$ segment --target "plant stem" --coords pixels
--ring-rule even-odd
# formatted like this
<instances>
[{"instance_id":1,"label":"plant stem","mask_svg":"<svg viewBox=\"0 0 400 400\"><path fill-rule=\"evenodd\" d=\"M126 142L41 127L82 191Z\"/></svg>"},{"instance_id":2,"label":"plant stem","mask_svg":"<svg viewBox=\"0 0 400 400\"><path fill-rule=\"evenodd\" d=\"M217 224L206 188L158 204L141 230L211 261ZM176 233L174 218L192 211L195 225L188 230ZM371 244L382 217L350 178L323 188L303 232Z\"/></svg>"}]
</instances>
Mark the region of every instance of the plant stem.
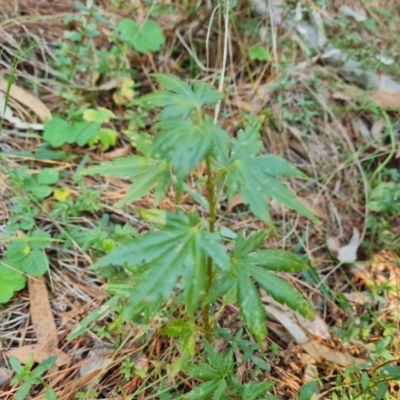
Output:
<instances>
[{"instance_id":1,"label":"plant stem","mask_svg":"<svg viewBox=\"0 0 400 400\"><path fill-rule=\"evenodd\" d=\"M209 205L209 231L214 232L215 228L216 212L215 195L214 190L215 184L212 178L211 160L209 156L207 156L206 161L206 166L207 180L206 184L207 190L207 194ZM204 306L203 319L205 334L207 341L211 342L211 328L209 310L209 305L207 304ZM212 281L212 258L208 255L207 264L207 277L208 281L207 286L207 295L211 287Z\"/></svg>"}]
</instances>

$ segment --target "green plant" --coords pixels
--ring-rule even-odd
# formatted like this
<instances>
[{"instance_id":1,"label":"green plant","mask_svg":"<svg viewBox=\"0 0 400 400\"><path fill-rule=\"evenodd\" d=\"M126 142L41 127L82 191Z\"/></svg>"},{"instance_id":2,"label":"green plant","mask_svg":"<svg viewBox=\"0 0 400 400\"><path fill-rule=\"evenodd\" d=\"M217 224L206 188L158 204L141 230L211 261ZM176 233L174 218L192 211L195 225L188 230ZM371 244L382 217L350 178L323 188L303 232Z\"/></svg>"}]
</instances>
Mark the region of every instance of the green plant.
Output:
<instances>
[{"instance_id":1,"label":"green plant","mask_svg":"<svg viewBox=\"0 0 400 400\"><path fill-rule=\"evenodd\" d=\"M283 159L272 155L259 155L261 144L259 138L260 120L240 132L237 138L231 139L223 129L206 115L202 106L216 104L222 96L207 84L197 82L191 86L171 75L153 74L166 90L144 96L137 102L153 108L163 108L159 115L160 121L153 127L158 133L156 137L147 136L147 146L141 147L142 156L130 156L85 169L82 174L100 174L119 177L128 176L134 184L128 190L126 198L119 202L120 206L138 199L154 189L155 206L160 203L170 186L175 187L177 201L185 189L185 181L189 174L195 170L199 163L205 162L205 176L198 176L198 184L203 186L203 190L197 187L196 194L206 192L208 218L201 218L197 211L192 210L186 214L179 209L175 213L156 209L139 211L140 215L156 228L136 239L113 250L94 264L92 269L101 269L112 265L125 266L130 276L129 282L111 282L108 289L127 300L125 316L129 317L142 313L166 300L179 280L188 317L193 320L199 305L203 307L204 334L209 341L214 323L211 319L211 305L222 295L234 290L244 323L259 342L266 335L265 316L258 292L252 278L265 290L277 300L308 317L313 317L312 308L292 286L275 274L280 271L291 272L307 269L307 265L302 258L291 253L279 250L259 250L264 244L266 231L254 232L247 237L240 231L229 254L225 248L217 221L220 202L225 193L231 200L238 192L252 212L271 225L267 198L272 198L316 221L315 217L298 202L294 194L280 182L279 177L305 178L303 174ZM196 196L189 192L196 201Z\"/></svg>"},{"instance_id":2,"label":"green plant","mask_svg":"<svg viewBox=\"0 0 400 400\"><path fill-rule=\"evenodd\" d=\"M57 356L51 356L42 362L32 371L34 361L32 353L28 358L25 366L22 366L18 359L14 356L10 356L9 361L12 368L16 373L11 382L12 386L22 381L22 384L19 388L16 394L15 400L25 400L27 397L32 387L36 385L41 385L45 386L45 400L57 400L56 395L54 391L42 377L45 372L54 365L57 359Z\"/></svg>"}]
</instances>

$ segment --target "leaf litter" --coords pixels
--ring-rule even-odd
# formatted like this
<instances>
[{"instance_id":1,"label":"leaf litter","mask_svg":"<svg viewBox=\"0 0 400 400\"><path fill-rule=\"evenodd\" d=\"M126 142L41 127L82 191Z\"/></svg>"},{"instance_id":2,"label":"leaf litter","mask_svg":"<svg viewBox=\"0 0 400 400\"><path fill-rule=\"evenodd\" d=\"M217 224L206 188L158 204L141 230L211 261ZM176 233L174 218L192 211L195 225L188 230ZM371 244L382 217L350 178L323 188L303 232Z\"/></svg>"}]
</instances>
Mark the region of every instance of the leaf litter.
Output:
<instances>
[{"instance_id":1,"label":"leaf litter","mask_svg":"<svg viewBox=\"0 0 400 400\"><path fill-rule=\"evenodd\" d=\"M359 241L365 215L360 174L352 163L343 163L339 155L349 153L349 145L339 133L341 128L329 121L325 110L308 121L281 121L283 110L304 116L301 100L307 98L307 91L297 85L282 91L286 107L276 107L278 100L273 81L263 86L267 74L262 68L255 70L259 84L259 95L254 96L254 85L250 85L245 73L245 66L239 62L234 65L239 74L233 78L236 86L235 99L228 98L233 133L241 116L235 105L245 105L249 110L254 108L256 98L256 111L271 105L273 122L278 123L280 139L274 137L276 130L269 128L270 147L287 158L313 179L314 189L294 180L291 188L301 192L304 207L324 221L323 226L311 228L301 216L296 222L294 214L277 207L271 207L273 221L285 239L281 242L271 234L268 244L274 248L301 248L310 255L317 274L313 279L320 279L317 288L302 286L318 307L317 317L309 326L297 315L267 299L265 307L274 320L266 322L270 328L269 343L276 343L287 353L286 360L275 361L272 353L266 352L271 368L265 379L276 379L276 393L283 398L295 398L299 386L315 378L327 376L332 362L338 372L343 372L342 367L364 362L369 353L363 348L341 346L330 327L348 317L347 313L332 302L322 290L324 285L343 294L355 310L363 311L371 287L389 281L393 287L398 288L398 253L386 250L366 256ZM52 382L60 399L70 398L79 390L90 387L110 398L120 383L131 392L151 393L151 389L145 389L145 382L153 379L149 370L144 377L134 376L130 381L121 383L121 365L126 356L134 358L144 351L144 367L158 365L158 373L166 373L162 363L180 356L171 344L153 330L143 346L138 338L144 334L128 326L124 328L125 347L118 353L116 336L101 340L93 330L80 337L66 341L66 336L84 317L104 304L106 298L100 288L105 282L88 269L88 259L75 248L53 259L51 273L54 291L48 289L41 278L29 286L41 290L35 295L22 292L14 297L6 311L1 311L0 330L4 332L3 351L7 354L18 349L21 361L32 351L39 361L48 354L59 354L59 371L52 373ZM325 85L329 95L323 100L329 109L347 103L351 108L361 95L389 111L398 107L398 82L380 77L371 70L351 77L362 86L368 74L368 81L377 84L372 92L363 90L338 92ZM130 223L139 229L138 220L128 212L141 208L152 208L153 198L135 202L124 211L114 209L114 202L122 198L126 182L121 178L110 179L107 184L85 176L85 182L93 189L102 189L102 205L116 220ZM51 10L47 1L41 1L34 4L38 16L22 26L9 23L3 27L17 38L26 30L39 38L48 22L39 16L72 11L58 2ZM41 121L63 108L61 99L49 89L41 100L27 96L19 83L20 94L15 96L16 102L34 112ZM341 78L331 71L332 62L344 56L349 60L343 67L343 74L348 77L350 68L361 66L333 47L322 56L324 68L307 60L309 77L325 75L327 79L342 84ZM243 200L238 196L227 203L229 213L224 216L224 226L233 231L246 226L250 231L257 222L242 204ZM383 292L384 302L373 302L382 314L382 319L398 321L398 298L394 289ZM9 136L2 132L0 138L0 150L33 150L36 142ZM299 30L304 43L314 51L313 43L320 43L326 34L319 21L316 28ZM353 128L352 122L359 113L353 110L343 114L343 125L358 146L365 142L362 133ZM343 246L338 243L333 261L325 248L325 237L338 238L353 231L353 237ZM7 221L9 217L9 187L6 177L0 177L4 183L0 188L4 201L0 205L0 220ZM10 129L40 128L40 124L31 126L31 121L18 119L7 109ZM235 318L236 309L222 312L220 322L234 332L238 328ZM145 55L141 61L143 67L156 72L164 73L165 64ZM355 264L359 269L349 269L354 287L348 287L336 262ZM382 131L381 120L368 119L365 126L373 139L378 139ZM47 40L62 36L65 28L59 18L55 15ZM113 159L118 153L103 153L96 148L91 151L94 159ZM131 144L121 140L113 151L125 154L131 151ZM109 356L95 358L93 349L99 347L114 349ZM274 21L278 24L286 20L279 7L274 8ZM19 5L21 13L32 15L32 1ZM11 166L20 167L26 159L9 157L6 162ZM30 62L40 71L49 71L39 58ZM346 4L353 9L350 18L363 18L361 9ZM76 223L89 227L92 216L77 218ZM80 375L78 371L92 362L92 368ZM69 181L63 181L73 192L80 193ZM4 399L12 399L13 391L6 389ZM173 204L174 196L168 193L166 205ZM189 210L194 204L189 200L181 206ZM45 215L42 221L52 227L52 220ZM288 140L292 132L296 132L296 142ZM181 23L188 28L191 24L183 17ZM162 326L165 321L155 321L155 328ZM327 138L317 126L326 127ZM98 328L111 320L99 321ZM11 43L8 38L5 44L6 52ZM287 79L297 75L287 71ZM340 191L336 189L335 182L341 182ZM90 79L83 77L89 89ZM291 348L291 338L298 344ZM69 149L78 155L79 149ZM109 40L102 35L98 40ZM5 249L0 241L0 251ZM77 165L71 162L67 168ZM300 238L302 232L309 232Z\"/></svg>"}]
</instances>

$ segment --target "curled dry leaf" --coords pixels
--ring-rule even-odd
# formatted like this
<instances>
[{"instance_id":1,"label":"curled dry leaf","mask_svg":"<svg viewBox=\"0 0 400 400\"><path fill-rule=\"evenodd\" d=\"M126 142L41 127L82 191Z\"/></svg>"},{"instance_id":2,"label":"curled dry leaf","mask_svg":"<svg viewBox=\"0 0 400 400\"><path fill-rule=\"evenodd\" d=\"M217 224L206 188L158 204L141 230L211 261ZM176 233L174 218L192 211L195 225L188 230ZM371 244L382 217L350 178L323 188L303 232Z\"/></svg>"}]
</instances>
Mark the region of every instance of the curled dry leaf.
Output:
<instances>
[{"instance_id":1,"label":"curled dry leaf","mask_svg":"<svg viewBox=\"0 0 400 400\"><path fill-rule=\"evenodd\" d=\"M84 377L90 375L95 372L99 372L104 369L105 369L112 363L112 359L106 357L106 354L112 353L112 349L105 347L103 348L99 348L90 350L87 358L82 365L79 371L79 376Z\"/></svg>"}]
</instances>

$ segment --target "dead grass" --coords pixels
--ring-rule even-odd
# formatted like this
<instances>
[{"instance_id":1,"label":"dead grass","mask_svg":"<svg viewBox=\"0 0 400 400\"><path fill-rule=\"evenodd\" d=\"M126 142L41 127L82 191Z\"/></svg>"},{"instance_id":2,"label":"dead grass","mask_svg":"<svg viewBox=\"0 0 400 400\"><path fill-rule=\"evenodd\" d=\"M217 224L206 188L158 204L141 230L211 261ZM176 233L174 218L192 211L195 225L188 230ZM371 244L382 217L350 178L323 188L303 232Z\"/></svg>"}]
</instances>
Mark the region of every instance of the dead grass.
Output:
<instances>
[{"instance_id":1,"label":"dead grass","mask_svg":"<svg viewBox=\"0 0 400 400\"><path fill-rule=\"evenodd\" d=\"M376 148L361 135L361 121L370 129L376 121L370 111L360 109L356 101L337 89L344 82L335 71L315 63L305 70L285 72L287 79L296 78L296 85L278 92L269 92L268 87L283 76L269 63L257 66L249 72L242 52L250 46L245 35L237 36L233 32L229 42L229 56L226 74L232 88L224 105L221 120L233 134L245 122L243 114L267 109L269 118L264 125L264 151L282 155L310 176L310 183L292 181L292 186L304 202L318 214L323 225L312 225L304 219L276 205L273 210L273 217L279 231L279 237L270 237L268 246L298 250L310 256L315 277L296 276L287 278L316 305L325 325L344 327L352 318L357 319L381 306L374 302L372 306L356 299L356 294L367 290L373 277L366 281L338 264L327 247L328 237L338 238L342 245L348 243L354 227L364 234L364 240L370 239L366 229L368 185L368 176L387 158L388 144L383 142ZM165 324L163 317L153 322L147 337L139 326L126 323L103 337L100 333L102 328L114 322L115 314L95 323L97 330L88 331L77 339L65 340L68 333L86 316L103 305L107 298L102 289L105 281L87 268L95 254L91 251L82 251L77 244L68 249L54 243L48 255L51 263L51 281L47 279L51 305L57 328L58 348L68 355L70 362L46 376L61 400L73 399L77 391L94 389L101 398L122 398L122 391L139 399L157 398L156 391L167 382L167 365L180 356L174 344L157 333L157 329ZM24 42L37 44L33 57L24 56L17 70L17 84L22 85L40 81L38 91L49 108L60 112L65 107L51 84L57 80L57 72L48 65L53 56L52 43L64 34L63 16L73 11L73 1L1 1L0 5L4 20L0 24L0 40L4 49L1 60L2 67L9 70L13 57L21 56L19 44ZM222 24L213 29L208 64L205 44L207 32L203 23L210 15L202 11L190 18L185 16L179 4L176 16L164 16L160 22L165 28L168 39L165 53L170 55L165 61L153 56L132 57L130 61L140 72L143 90L151 90L150 71L177 73L182 77L193 78L182 65L189 65L190 55L183 45L190 49L198 48L197 75L212 82L216 81L221 65ZM262 378L276 381L274 392L283 399L296 398L299 389L306 380L302 346L296 344L279 322L272 318L268 322L270 332L265 344L269 369ZM3 352L35 343L37 339L32 325L28 290L22 290L0 313ZM137 208L152 207L152 199L147 197L122 211L114 208L113 204L124 196L128 183L121 179L102 180L90 176L84 180L88 188L101 191L101 211L109 213L111 221L130 224L139 230L143 227L132 212ZM87 213L79 218L56 224L49 214L53 200L36 207L40 227L54 235L64 232L70 225L80 225L83 229L93 227L92 220L99 220L100 213ZM0 136L1 151L25 151L35 149L41 142L40 137L22 137L7 124ZM231 230L260 228L260 223L239 204L220 218ZM13 193L7 175L0 177L0 227L2 234L10 216ZM322 357L314 364L327 389L333 386L337 375L344 376L344 367ZM334 334L330 341L318 340L337 352L363 358L369 355L363 343L343 346ZM89 352L99 348L110 350L98 358L111 360L103 369L81 376L78 371L88 360ZM58 166L71 171L76 169L82 155L90 151L92 160L97 162L108 158L98 147L90 150L70 147L66 151L78 155L77 159ZM239 326L237 309L230 305L219 316L219 325L235 332ZM128 358L147 369L144 376L135 375L124 381L121 373L123 361ZM9 168L25 165L37 169L47 165L48 161L38 162L29 157L5 157ZM374 242L369 250L360 249L359 260L367 264L382 248ZM278 48L278 55L289 54L295 64L303 60L300 50L293 44L293 48ZM385 329L372 320L369 343L377 343ZM182 393L194 384L182 373L174 379ZM8 380L2 388L2 398L9 400L15 398L15 390ZM236 21L252 17L243 1ZM97 96L98 106L111 106L110 94ZM59 183L79 196L79 189L67 178ZM349 297L350 310L343 308L334 293ZM314 115L307 116L303 105L305 99L311 102ZM399 219L394 217L390 229L399 237ZM386 321L398 321L398 317L379 309ZM173 195L162 203L162 208L173 209ZM397 13L396 2L385 2L385 8ZM393 158L387 166L399 169L399 158ZM335 1L333 10L344 4L353 6L355 2ZM394 251L387 259L386 268L398 256ZM43 398L43 388L38 388L33 398ZM83 97L89 84L82 75ZM121 135L117 148L123 148L127 142ZM244 381L250 377L247 370L239 377ZM272 344L281 351L278 357L271 349ZM398 298L387 298L390 304L398 304ZM394 342L391 348L395 357L399 356ZM392 395L396 396L399 387L392 386ZM103 0L103 5L108 12L111 5ZM189 199L181 207L193 207ZM0 252L4 252L5 243L0 241ZM293 120L283 117L284 113L292 114ZM0 366L7 366L7 360L4 356ZM175 28L181 33L181 39L177 39ZM287 46L284 35L278 39ZM396 267L390 267L393 274L397 274ZM114 109L119 116L124 110ZM105 43L107 32L100 39Z\"/></svg>"}]
</instances>

